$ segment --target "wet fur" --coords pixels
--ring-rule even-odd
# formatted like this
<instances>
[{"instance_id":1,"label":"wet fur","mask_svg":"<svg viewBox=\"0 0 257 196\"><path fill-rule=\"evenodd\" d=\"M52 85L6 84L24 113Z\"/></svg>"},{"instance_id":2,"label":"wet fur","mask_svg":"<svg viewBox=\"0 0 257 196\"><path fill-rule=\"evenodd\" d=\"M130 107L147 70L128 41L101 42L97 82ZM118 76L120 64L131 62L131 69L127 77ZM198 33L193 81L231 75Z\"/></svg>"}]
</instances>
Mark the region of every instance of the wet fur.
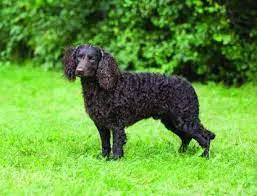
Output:
<instances>
[{"instance_id":1,"label":"wet fur","mask_svg":"<svg viewBox=\"0 0 257 196\"><path fill-rule=\"evenodd\" d=\"M179 151L185 151L191 139L195 139L204 149L203 156L209 157L210 140L214 139L215 134L204 128L199 119L199 105L197 96L195 91L191 84L185 79L175 75L168 77L159 74L145 73L121 72L115 59L110 54L99 48L102 54L96 74L92 77L81 77L81 83L83 92L85 108L90 117L94 122L99 132L102 144L102 156L109 156L111 151L110 136L110 131L112 131L113 137L113 158L116 159L123 156L123 146L126 142L125 128L133 124L142 119L152 117L155 119L160 119L166 128L170 130L180 137L182 143ZM64 74L71 81L75 80L76 60L76 51L79 48L70 48L66 50L63 61L64 65Z\"/></svg>"}]
</instances>

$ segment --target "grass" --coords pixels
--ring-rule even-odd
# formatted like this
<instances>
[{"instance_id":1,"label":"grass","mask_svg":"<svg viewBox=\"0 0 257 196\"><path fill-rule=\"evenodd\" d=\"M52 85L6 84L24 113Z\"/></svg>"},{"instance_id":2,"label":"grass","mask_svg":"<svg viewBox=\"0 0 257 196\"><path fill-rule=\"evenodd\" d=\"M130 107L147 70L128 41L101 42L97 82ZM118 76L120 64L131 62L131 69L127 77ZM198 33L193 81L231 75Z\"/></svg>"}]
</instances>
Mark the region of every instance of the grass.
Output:
<instances>
[{"instance_id":1,"label":"grass","mask_svg":"<svg viewBox=\"0 0 257 196\"><path fill-rule=\"evenodd\" d=\"M210 161L199 157L202 151L195 141L191 142L187 153L181 154L177 152L180 142L177 136L166 130L160 122L151 119L142 121L127 129L128 142L125 148L125 158L119 161L106 161L97 157L100 151L99 138L93 123L84 112L79 80L72 84L64 80L60 72L48 72L39 68L10 66L1 64L0 69L0 195L29 195L33 194L72 195L90 194L103 195L139 194L206 195L246 195L257 195L257 151L257 87L249 84L238 88L226 88L221 85L207 84L209 85L194 84L200 100L200 115L203 122L209 129L216 133L216 138L212 143Z\"/></svg>"}]
</instances>

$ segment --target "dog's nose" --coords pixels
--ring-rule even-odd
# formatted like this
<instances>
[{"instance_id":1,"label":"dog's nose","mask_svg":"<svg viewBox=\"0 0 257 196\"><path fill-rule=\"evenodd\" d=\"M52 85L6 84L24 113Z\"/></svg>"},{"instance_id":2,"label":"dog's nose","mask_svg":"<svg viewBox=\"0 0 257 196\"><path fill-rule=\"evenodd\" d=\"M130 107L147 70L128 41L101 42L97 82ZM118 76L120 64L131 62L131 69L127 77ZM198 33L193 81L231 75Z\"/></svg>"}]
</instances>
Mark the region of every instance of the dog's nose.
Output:
<instances>
[{"instance_id":1,"label":"dog's nose","mask_svg":"<svg viewBox=\"0 0 257 196\"><path fill-rule=\"evenodd\" d=\"M76 76L83 76L83 72L84 73L82 69L77 69L75 73Z\"/></svg>"}]
</instances>

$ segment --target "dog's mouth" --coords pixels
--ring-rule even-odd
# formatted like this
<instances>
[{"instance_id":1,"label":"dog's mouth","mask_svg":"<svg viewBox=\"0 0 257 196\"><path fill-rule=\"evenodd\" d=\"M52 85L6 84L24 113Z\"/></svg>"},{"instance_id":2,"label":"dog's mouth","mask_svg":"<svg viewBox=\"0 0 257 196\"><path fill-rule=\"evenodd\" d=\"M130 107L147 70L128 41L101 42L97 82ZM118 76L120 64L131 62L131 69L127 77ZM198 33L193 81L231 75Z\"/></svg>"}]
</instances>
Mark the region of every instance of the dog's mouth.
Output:
<instances>
[{"instance_id":1,"label":"dog's mouth","mask_svg":"<svg viewBox=\"0 0 257 196\"><path fill-rule=\"evenodd\" d=\"M81 77L85 76L85 74L84 70L78 70L78 68L75 72L76 77Z\"/></svg>"},{"instance_id":2,"label":"dog's mouth","mask_svg":"<svg viewBox=\"0 0 257 196\"><path fill-rule=\"evenodd\" d=\"M96 71L94 70L87 70L89 69L83 70L77 69L75 72L75 76L78 77L82 78L83 77L92 77L96 75Z\"/></svg>"}]
</instances>

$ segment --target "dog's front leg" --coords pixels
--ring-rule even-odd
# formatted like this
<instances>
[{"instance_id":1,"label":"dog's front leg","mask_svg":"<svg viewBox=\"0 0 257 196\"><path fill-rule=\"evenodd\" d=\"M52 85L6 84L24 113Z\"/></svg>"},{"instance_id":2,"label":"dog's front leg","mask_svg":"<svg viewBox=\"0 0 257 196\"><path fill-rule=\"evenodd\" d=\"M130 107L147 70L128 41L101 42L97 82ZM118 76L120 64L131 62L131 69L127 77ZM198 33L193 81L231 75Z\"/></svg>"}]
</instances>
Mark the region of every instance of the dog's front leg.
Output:
<instances>
[{"instance_id":1,"label":"dog's front leg","mask_svg":"<svg viewBox=\"0 0 257 196\"><path fill-rule=\"evenodd\" d=\"M124 128L114 128L113 131L113 157L111 157L115 160L120 158L124 155L123 146L125 143L126 145L126 136Z\"/></svg>"},{"instance_id":2,"label":"dog's front leg","mask_svg":"<svg viewBox=\"0 0 257 196\"><path fill-rule=\"evenodd\" d=\"M110 142L110 130L106 128L104 128L97 126L97 130L98 129L101 140L102 148L102 156L105 157L109 157L111 149Z\"/></svg>"}]
</instances>

